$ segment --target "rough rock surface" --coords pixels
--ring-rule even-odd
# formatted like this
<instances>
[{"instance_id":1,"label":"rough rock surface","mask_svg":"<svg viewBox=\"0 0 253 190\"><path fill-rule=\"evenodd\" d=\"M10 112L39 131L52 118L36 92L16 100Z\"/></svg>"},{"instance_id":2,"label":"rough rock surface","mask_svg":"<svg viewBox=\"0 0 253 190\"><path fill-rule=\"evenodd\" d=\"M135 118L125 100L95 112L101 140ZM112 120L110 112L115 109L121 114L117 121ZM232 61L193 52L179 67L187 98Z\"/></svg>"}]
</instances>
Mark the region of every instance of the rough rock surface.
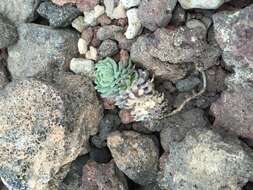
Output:
<instances>
[{"instance_id":1,"label":"rough rock surface","mask_svg":"<svg viewBox=\"0 0 253 190\"><path fill-rule=\"evenodd\" d=\"M100 58L103 58L109 56L109 57L115 55L117 53L118 53L119 50L116 42L112 40L108 39L109 40L104 40L101 44L98 49L98 54Z\"/></svg>"},{"instance_id":2,"label":"rough rock surface","mask_svg":"<svg viewBox=\"0 0 253 190\"><path fill-rule=\"evenodd\" d=\"M169 22L172 16L172 12L176 5L177 1L173 0L142 0L138 9L138 16L141 22L142 26L143 26L152 31L154 31L158 28L161 27L165 27Z\"/></svg>"},{"instance_id":3,"label":"rough rock surface","mask_svg":"<svg viewBox=\"0 0 253 190\"><path fill-rule=\"evenodd\" d=\"M50 26L55 27L65 27L71 25L72 21L82 13L75 7L69 4L68 5L60 6L57 5L51 2L42 2L36 11L43 17L49 20L49 22Z\"/></svg>"},{"instance_id":4,"label":"rough rock surface","mask_svg":"<svg viewBox=\"0 0 253 190\"><path fill-rule=\"evenodd\" d=\"M70 61L72 57L76 56L78 53L77 43L78 41L78 35L76 32L65 30L60 30L52 29L51 27L34 24L21 24L18 28L19 39L17 43L13 46L11 46L8 50L9 55L8 60L8 68L11 74L14 79L29 77L33 77L37 75L44 74L48 74L52 71L52 67L57 67L61 69L64 69Z\"/></svg>"},{"instance_id":5,"label":"rough rock surface","mask_svg":"<svg viewBox=\"0 0 253 190\"><path fill-rule=\"evenodd\" d=\"M210 124L204 114L204 111L200 109L196 108L195 108L188 111L186 111L182 112L171 117L169 117L161 121L160 126L164 127L163 128L160 133L161 144L163 148L166 152L169 151L170 145L173 143L182 141L185 136L190 129L195 128L201 128L206 127Z\"/></svg>"},{"instance_id":6,"label":"rough rock surface","mask_svg":"<svg viewBox=\"0 0 253 190\"><path fill-rule=\"evenodd\" d=\"M123 27L118 26L114 25L105 25L107 26L100 27L97 32L97 38L102 41L105 40L109 39L114 40L115 40L115 37L118 32L122 32L124 31Z\"/></svg>"},{"instance_id":7,"label":"rough rock surface","mask_svg":"<svg viewBox=\"0 0 253 190\"><path fill-rule=\"evenodd\" d=\"M0 7L0 14L1 14L9 19L14 23L20 23L29 22L33 21L36 17L36 9L38 6L41 0L1 0Z\"/></svg>"},{"instance_id":8,"label":"rough rock surface","mask_svg":"<svg viewBox=\"0 0 253 190\"><path fill-rule=\"evenodd\" d=\"M83 169L82 184L80 190L128 190L127 182L125 177L123 173L118 169L113 161L110 162L106 164L99 164L93 161L88 161L85 165Z\"/></svg>"},{"instance_id":9,"label":"rough rock surface","mask_svg":"<svg viewBox=\"0 0 253 190\"><path fill-rule=\"evenodd\" d=\"M171 80L172 81L176 81L183 78L186 74L186 72L184 68L180 66L176 65L169 64L168 62L163 62L156 58L151 55L150 50L152 48L154 39L150 36L140 36L132 46L131 51L131 57L132 61L140 64L147 69L152 72L158 77Z\"/></svg>"},{"instance_id":10,"label":"rough rock surface","mask_svg":"<svg viewBox=\"0 0 253 190\"><path fill-rule=\"evenodd\" d=\"M253 108L253 69L253 49L252 45L253 41L253 25L252 21L253 15L253 4L241 10L234 12L223 12L215 14L213 18L214 20L215 37L220 46L223 50L223 58L227 66L233 67L234 73L226 79L226 84L229 88L224 92L223 92L220 99L212 105L211 110L215 117L215 121L214 125L222 127L240 136L253 139L253 128L252 124L253 120L252 116Z\"/></svg>"},{"instance_id":11,"label":"rough rock surface","mask_svg":"<svg viewBox=\"0 0 253 190\"><path fill-rule=\"evenodd\" d=\"M247 181L253 177L253 173L251 169L253 166L253 158L252 154L247 146L234 137L223 137L212 131L204 128L200 129L198 128L190 131L182 142L171 145L169 154L165 154L160 158L161 164L160 162L161 171L158 179L159 185L162 190L174 189L181 190L206 190L229 189L240 190L247 182Z\"/></svg>"},{"instance_id":12,"label":"rough rock surface","mask_svg":"<svg viewBox=\"0 0 253 190\"><path fill-rule=\"evenodd\" d=\"M117 131L110 134L107 139L107 144L112 154L112 156L118 168L122 171L131 179L135 182L139 184L146 185L149 183L155 182L157 172L159 151L155 143L154 139L148 136L139 134L139 133L132 131L127 131L119 132Z\"/></svg>"},{"instance_id":13,"label":"rough rock surface","mask_svg":"<svg viewBox=\"0 0 253 190\"><path fill-rule=\"evenodd\" d=\"M207 45L205 40L206 30L205 30L198 26L193 28L189 28L185 26L184 27L180 27L174 30L162 29L157 29L154 34L154 42L149 51L152 56L162 61L167 61L171 63L194 62L205 50Z\"/></svg>"},{"instance_id":14,"label":"rough rock surface","mask_svg":"<svg viewBox=\"0 0 253 190\"><path fill-rule=\"evenodd\" d=\"M90 135L96 134L98 125L101 115L101 107L96 97L95 89L90 81L77 75L64 74L57 80L57 84L52 84L46 83L33 79L28 79L10 82L0 94L0 132L0 147L1 153L0 160L0 174L5 183L12 189L56 190L50 186L55 182L57 177L63 178L62 172L61 168L71 162L82 152L87 152L89 146L88 142Z\"/></svg>"},{"instance_id":15,"label":"rough rock surface","mask_svg":"<svg viewBox=\"0 0 253 190\"><path fill-rule=\"evenodd\" d=\"M9 20L4 17L0 15L0 49L8 47L16 42L18 37L17 31L15 26L12 25L9 21Z\"/></svg>"},{"instance_id":16,"label":"rough rock surface","mask_svg":"<svg viewBox=\"0 0 253 190\"><path fill-rule=\"evenodd\" d=\"M229 1L231 0L211 0L213 1L205 0L200 0L202 1L196 0L178 0L181 5L184 9L191 9L195 8L204 9L216 9L222 5L224 3Z\"/></svg>"}]
</instances>

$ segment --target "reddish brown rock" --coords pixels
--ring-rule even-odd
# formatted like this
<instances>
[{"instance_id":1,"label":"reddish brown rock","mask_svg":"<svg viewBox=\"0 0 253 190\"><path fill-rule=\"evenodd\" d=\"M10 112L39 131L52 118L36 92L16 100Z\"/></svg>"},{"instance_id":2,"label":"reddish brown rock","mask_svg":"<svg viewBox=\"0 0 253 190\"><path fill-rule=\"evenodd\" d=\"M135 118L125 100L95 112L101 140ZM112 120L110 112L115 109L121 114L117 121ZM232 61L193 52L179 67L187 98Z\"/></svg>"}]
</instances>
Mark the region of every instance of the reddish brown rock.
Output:
<instances>
[{"instance_id":1,"label":"reddish brown rock","mask_svg":"<svg viewBox=\"0 0 253 190\"><path fill-rule=\"evenodd\" d=\"M226 91L222 94L220 99L215 103L211 106L211 110L213 113L215 117L215 121L214 126L220 126L226 129L235 133L240 136L247 138L253 139L253 124L252 126L253 120L253 89L245 89L237 87L238 88L233 91Z\"/></svg>"},{"instance_id":2,"label":"reddish brown rock","mask_svg":"<svg viewBox=\"0 0 253 190\"><path fill-rule=\"evenodd\" d=\"M91 27L89 27L87 28L82 31L81 38L85 40L87 43L87 44L91 44L90 43L92 40L94 35L93 28Z\"/></svg>"},{"instance_id":3,"label":"reddish brown rock","mask_svg":"<svg viewBox=\"0 0 253 190\"><path fill-rule=\"evenodd\" d=\"M93 161L88 161L85 165L83 169L82 184L80 190L128 190L127 182L125 177L123 173L120 171L118 169L115 165L113 161L110 162L106 164L99 164Z\"/></svg>"}]
</instances>

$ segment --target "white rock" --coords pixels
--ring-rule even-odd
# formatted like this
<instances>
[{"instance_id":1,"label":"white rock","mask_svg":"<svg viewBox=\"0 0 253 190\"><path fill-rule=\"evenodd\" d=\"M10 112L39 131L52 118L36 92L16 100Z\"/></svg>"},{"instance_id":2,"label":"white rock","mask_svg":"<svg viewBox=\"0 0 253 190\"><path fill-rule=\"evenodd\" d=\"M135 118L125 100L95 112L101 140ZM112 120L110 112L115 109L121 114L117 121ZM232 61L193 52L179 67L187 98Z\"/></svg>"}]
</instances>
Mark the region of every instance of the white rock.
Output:
<instances>
[{"instance_id":1,"label":"white rock","mask_svg":"<svg viewBox=\"0 0 253 190\"><path fill-rule=\"evenodd\" d=\"M125 35L127 39L132 39L137 36L140 31L142 27L141 25L141 21L139 19L137 14L138 10L135 8L131 9L130 8L127 12L128 23L128 27L126 32Z\"/></svg>"},{"instance_id":2,"label":"white rock","mask_svg":"<svg viewBox=\"0 0 253 190\"><path fill-rule=\"evenodd\" d=\"M140 4L141 0L121 0L122 3L125 8L127 9L138 6Z\"/></svg>"},{"instance_id":3,"label":"white rock","mask_svg":"<svg viewBox=\"0 0 253 190\"><path fill-rule=\"evenodd\" d=\"M107 9L105 11L107 16L111 18L112 19L113 19L113 15L114 5L114 0L104 0L105 9Z\"/></svg>"},{"instance_id":4,"label":"white rock","mask_svg":"<svg viewBox=\"0 0 253 190\"><path fill-rule=\"evenodd\" d=\"M98 53L96 48L92 46L91 45L89 51L87 51L85 55L86 59L88 59L96 61L97 59L97 57Z\"/></svg>"},{"instance_id":5,"label":"white rock","mask_svg":"<svg viewBox=\"0 0 253 190\"><path fill-rule=\"evenodd\" d=\"M94 61L81 58L73 58L70 63L70 70L77 74L82 74L92 78L94 78L95 74L95 66Z\"/></svg>"},{"instance_id":6,"label":"white rock","mask_svg":"<svg viewBox=\"0 0 253 190\"><path fill-rule=\"evenodd\" d=\"M113 16L112 14L113 19L127 18L126 17L126 12L124 7L122 3L120 1L118 5L113 11Z\"/></svg>"},{"instance_id":7,"label":"white rock","mask_svg":"<svg viewBox=\"0 0 253 190\"><path fill-rule=\"evenodd\" d=\"M94 16L96 19L105 13L105 9L104 6L98 5L94 7L94 12L95 10Z\"/></svg>"},{"instance_id":8,"label":"white rock","mask_svg":"<svg viewBox=\"0 0 253 190\"><path fill-rule=\"evenodd\" d=\"M86 12L84 12L84 20L85 26L95 26L96 25L96 21L95 12L93 9L92 11Z\"/></svg>"},{"instance_id":9,"label":"white rock","mask_svg":"<svg viewBox=\"0 0 253 190\"><path fill-rule=\"evenodd\" d=\"M88 49L88 44L84 39L80 38L78 41L78 49L80 54L82 55L86 53Z\"/></svg>"},{"instance_id":10,"label":"white rock","mask_svg":"<svg viewBox=\"0 0 253 190\"><path fill-rule=\"evenodd\" d=\"M73 20L72 25L73 29L74 28L81 33L83 30L85 26L84 19L84 17L82 16L81 16L77 17L77 18Z\"/></svg>"},{"instance_id":11,"label":"white rock","mask_svg":"<svg viewBox=\"0 0 253 190\"><path fill-rule=\"evenodd\" d=\"M195 8L206 9L216 9L222 5L224 3L230 1L228 0L178 0L181 5L184 9L191 9Z\"/></svg>"}]
</instances>

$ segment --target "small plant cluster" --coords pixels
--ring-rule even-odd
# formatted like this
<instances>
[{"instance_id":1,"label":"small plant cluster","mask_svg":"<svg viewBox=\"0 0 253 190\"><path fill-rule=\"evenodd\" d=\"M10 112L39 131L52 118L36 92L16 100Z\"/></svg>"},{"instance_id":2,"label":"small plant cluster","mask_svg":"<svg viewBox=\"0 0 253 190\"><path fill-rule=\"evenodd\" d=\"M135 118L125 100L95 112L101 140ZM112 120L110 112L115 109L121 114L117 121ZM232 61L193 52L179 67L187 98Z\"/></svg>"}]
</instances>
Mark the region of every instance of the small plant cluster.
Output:
<instances>
[{"instance_id":1,"label":"small plant cluster","mask_svg":"<svg viewBox=\"0 0 253 190\"><path fill-rule=\"evenodd\" d=\"M153 79L149 79L149 75L148 72L140 69L136 70L130 59L127 61L121 61L117 63L112 59L108 57L103 60L99 61L96 65L96 80L95 78L96 89L100 94L104 98L108 98L114 101L115 105L116 105L121 109L128 110L130 114L134 121L145 121L154 119L158 119L166 109L166 102L164 96L160 93L154 89Z\"/></svg>"},{"instance_id":2,"label":"small plant cluster","mask_svg":"<svg viewBox=\"0 0 253 190\"><path fill-rule=\"evenodd\" d=\"M130 58L128 61L121 61L117 63L111 58L107 57L96 64L96 80L95 78L96 89L100 94L103 98L110 99L117 106L121 109L127 111L132 119L132 121L152 121L173 115L177 113L182 110L185 104L194 98L200 95L204 92L206 87L205 78L204 72L201 71L204 82L203 88L200 92L185 100L181 106L177 109L173 110L171 113L167 113L168 104L163 94L155 90L153 80L153 78L150 79L149 74L146 70L138 69L138 71L132 63Z\"/></svg>"}]
</instances>

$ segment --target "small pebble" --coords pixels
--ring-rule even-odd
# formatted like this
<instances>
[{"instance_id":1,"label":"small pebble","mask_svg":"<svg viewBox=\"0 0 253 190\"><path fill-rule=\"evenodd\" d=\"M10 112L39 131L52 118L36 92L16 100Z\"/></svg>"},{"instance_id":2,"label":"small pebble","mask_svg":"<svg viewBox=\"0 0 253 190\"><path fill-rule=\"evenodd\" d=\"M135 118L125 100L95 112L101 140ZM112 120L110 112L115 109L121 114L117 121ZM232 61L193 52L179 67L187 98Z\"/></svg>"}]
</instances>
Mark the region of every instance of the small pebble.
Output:
<instances>
[{"instance_id":1,"label":"small pebble","mask_svg":"<svg viewBox=\"0 0 253 190\"><path fill-rule=\"evenodd\" d=\"M94 35L93 30L93 28L91 27L87 27L89 28L86 28L82 31L81 38L85 40L87 43L88 46L92 40Z\"/></svg>"},{"instance_id":2,"label":"small pebble","mask_svg":"<svg viewBox=\"0 0 253 190\"><path fill-rule=\"evenodd\" d=\"M81 33L83 30L85 26L84 19L84 17L82 16L81 16L77 17L77 18L73 20L72 25L73 29L74 28Z\"/></svg>"},{"instance_id":3,"label":"small pebble","mask_svg":"<svg viewBox=\"0 0 253 190\"><path fill-rule=\"evenodd\" d=\"M105 13L105 9L104 6L97 5L96 7L95 5L94 12L95 10L94 15L96 19L101 16Z\"/></svg>"},{"instance_id":4,"label":"small pebble","mask_svg":"<svg viewBox=\"0 0 253 190\"><path fill-rule=\"evenodd\" d=\"M127 13L128 23L129 25L125 34L126 38L128 39L132 39L137 36L140 31L142 27L141 25L141 21L139 20L137 12L139 11L135 8L132 9L128 10Z\"/></svg>"},{"instance_id":5,"label":"small pebble","mask_svg":"<svg viewBox=\"0 0 253 190\"><path fill-rule=\"evenodd\" d=\"M181 92L188 92L195 88L197 86L201 83L200 79L196 77L188 77L188 78L181 80L177 81L176 86L177 89Z\"/></svg>"},{"instance_id":6,"label":"small pebble","mask_svg":"<svg viewBox=\"0 0 253 190\"><path fill-rule=\"evenodd\" d=\"M126 18L126 12L124 7L122 3L120 1L118 5L113 11L112 17L115 19Z\"/></svg>"},{"instance_id":7,"label":"small pebble","mask_svg":"<svg viewBox=\"0 0 253 190\"><path fill-rule=\"evenodd\" d=\"M78 40L78 49L80 54L82 55L86 53L88 49L88 45L86 41L87 40L85 40L81 38Z\"/></svg>"},{"instance_id":8,"label":"small pebble","mask_svg":"<svg viewBox=\"0 0 253 190\"><path fill-rule=\"evenodd\" d=\"M97 55L98 53L96 48L92 46L90 46L89 51L87 51L85 55L86 59L97 61L97 57L99 57Z\"/></svg>"},{"instance_id":9,"label":"small pebble","mask_svg":"<svg viewBox=\"0 0 253 190\"><path fill-rule=\"evenodd\" d=\"M95 12L93 9L92 11L86 12L84 12L84 22L85 26L95 26L96 25L96 21Z\"/></svg>"},{"instance_id":10,"label":"small pebble","mask_svg":"<svg viewBox=\"0 0 253 190\"><path fill-rule=\"evenodd\" d=\"M107 9L105 11L107 16L111 18L112 19L113 19L113 15L114 5L114 0L104 0L105 9Z\"/></svg>"},{"instance_id":11,"label":"small pebble","mask_svg":"<svg viewBox=\"0 0 253 190\"><path fill-rule=\"evenodd\" d=\"M73 58L70 63L70 70L77 74L82 74L91 78L94 78L95 76L95 66L94 61L81 58Z\"/></svg>"},{"instance_id":12,"label":"small pebble","mask_svg":"<svg viewBox=\"0 0 253 190\"><path fill-rule=\"evenodd\" d=\"M110 25L111 24L111 20L108 16L104 14L105 15L100 16L97 20L97 23L100 24L102 25L100 26Z\"/></svg>"},{"instance_id":13,"label":"small pebble","mask_svg":"<svg viewBox=\"0 0 253 190\"><path fill-rule=\"evenodd\" d=\"M138 6L140 4L141 0L121 0L122 3L125 8L127 9Z\"/></svg>"},{"instance_id":14,"label":"small pebble","mask_svg":"<svg viewBox=\"0 0 253 190\"><path fill-rule=\"evenodd\" d=\"M116 42L112 40L104 40L99 47L98 52L100 58L102 58L115 55L117 52L118 54L118 50L119 50Z\"/></svg>"}]
</instances>

